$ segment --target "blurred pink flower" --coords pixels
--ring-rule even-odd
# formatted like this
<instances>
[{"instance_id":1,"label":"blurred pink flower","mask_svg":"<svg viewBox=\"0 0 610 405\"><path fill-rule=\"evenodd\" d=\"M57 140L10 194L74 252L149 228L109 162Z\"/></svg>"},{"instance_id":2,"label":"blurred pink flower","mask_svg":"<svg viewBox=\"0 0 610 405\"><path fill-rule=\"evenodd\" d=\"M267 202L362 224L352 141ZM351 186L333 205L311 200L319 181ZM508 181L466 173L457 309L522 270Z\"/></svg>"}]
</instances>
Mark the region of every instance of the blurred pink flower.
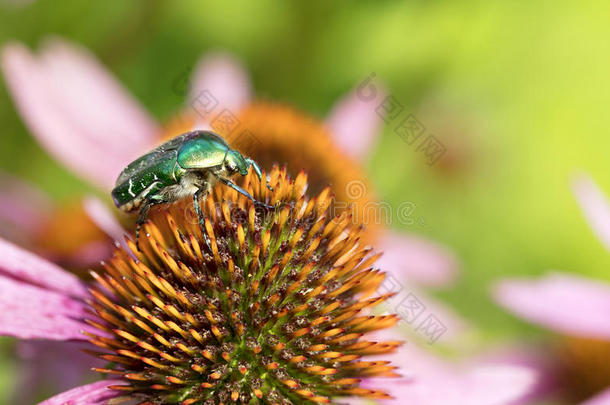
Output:
<instances>
[{"instance_id":1,"label":"blurred pink flower","mask_svg":"<svg viewBox=\"0 0 610 405\"><path fill-rule=\"evenodd\" d=\"M51 211L52 203L49 197L32 185L5 173L0 172L0 236L14 241L27 246L41 223L45 222Z\"/></svg>"},{"instance_id":2,"label":"blurred pink flower","mask_svg":"<svg viewBox=\"0 0 610 405\"><path fill-rule=\"evenodd\" d=\"M46 41L36 55L20 43L10 43L4 46L1 53L1 66L9 90L24 121L34 136L47 151L77 175L99 186L106 192L112 188L117 175L127 163L161 141L162 133L160 126L90 52L83 48L54 37ZM454 279L458 261L448 249L423 238L390 230L386 230L377 247L385 253L379 264L402 279L406 278L422 285L436 286L448 284ZM238 111L250 102L253 91L247 72L233 57L225 54L210 54L200 60L192 74L189 103L192 108L203 91L209 91L219 103L219 110ZM364 159L375 143L381 124L373 102L361 100L354 91L338 102L327 121L335 142L355 159ZM206 128L209 123L202 119L197 127Z\"/></svg>"},{"instance_id":3,"label":"blurred pink flower","mask_svg":"<svg viewBox=\"0 0 610 405\"><path fill-rule=\"evenodd\" d=\"M102 232L89 234L90 239L82 239L75 243L73 251L52 251L49 246L41 246L44 234L61 208L56 204L42 191L22 180L4 173L0 172L0 237L4 238L38 253L53 261L71 268L88 268L97 265L110 254L112 247L108 240ZM74 235L64 233L60 235L52 235L55 240ZM72 219L76 222L88 218L73 215ZM117 233L112 234L105 232L116 239ZM64 229L68 226L64 223Z\"/></svg>"},{"instance_id":4,"label":"blurred pink flower","mask_svg":"<svg viewBox=\"0 0 610 405\"><path fill-rule=\"evenodd\" d=\"M494 297L501 305L522 318L568 336L597 339L610 341L610 284L600 281L569 274L555 272L538 279L516 279L504 280L494 287ZM590 178L581 175L574 183L575 195L589 223L606 248L610 249L610 207L606 198ZM589 405L610 403L610 388L585 404Z\"/></svg>"}]
</instances>

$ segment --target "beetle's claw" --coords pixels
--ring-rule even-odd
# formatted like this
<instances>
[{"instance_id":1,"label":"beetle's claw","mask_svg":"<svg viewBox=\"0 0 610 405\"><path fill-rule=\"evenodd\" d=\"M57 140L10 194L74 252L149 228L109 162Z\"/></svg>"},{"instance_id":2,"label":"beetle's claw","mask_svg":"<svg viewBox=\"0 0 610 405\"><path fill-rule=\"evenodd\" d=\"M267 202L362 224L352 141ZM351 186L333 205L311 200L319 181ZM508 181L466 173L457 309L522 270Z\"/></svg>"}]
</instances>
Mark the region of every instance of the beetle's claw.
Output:
<instances>
[{"instance_id":1,"label":"beetle's claw","mask_svg":"<svg viewBox=\"0 0 610 405\"><path fill-rule=\"evenodd\" d=\"M266 186L268 190L273 191L274 191L273 187L271 186L267 183Z\"/></svg>"}]
</instances>

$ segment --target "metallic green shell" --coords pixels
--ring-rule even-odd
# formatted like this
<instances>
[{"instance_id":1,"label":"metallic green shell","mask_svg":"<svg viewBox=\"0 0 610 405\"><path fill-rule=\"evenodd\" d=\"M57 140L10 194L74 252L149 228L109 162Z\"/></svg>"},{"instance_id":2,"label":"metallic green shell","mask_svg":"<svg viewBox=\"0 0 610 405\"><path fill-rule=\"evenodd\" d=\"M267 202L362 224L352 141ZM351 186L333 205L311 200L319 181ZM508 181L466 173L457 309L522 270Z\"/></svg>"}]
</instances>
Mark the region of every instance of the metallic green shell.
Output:
<instances>
[{"instance_id":1,"label":"metallic green shell","mask_svg":"<svg viewBox=\"0 0 610 405\"><path fill-rule=\"evenodd\" d=\"M129 164L118 177L112 196L116 206L128 210L133 210L138 208L143 198L147 197L154 199L154 193L166 187L179 183L182 176L189 170L211 169L220 166L231 149L223 138L211 132L205 131L193 131L174 138L161 145Z\"/></svg>"},{"instance_id":2,"label":"metallic green shell","mask_svg":"<svg viewBox=\"0 0 610 405\"><path fill-rule=\"evenodd\" d=\"M154 167L160 162L176 156L178 149L189 134L183 134L172 139L157 147L150 152L140 157L128 165L119 175L116 182L115 187L117 187L124 183L130 178L139 174L144 171L150 170L150 168Z\"/></svg>"},{"instance_id":3,"label":"metallic green shell","mask_svg":"<svg viewBox=\"0 0 610 405\"><path fill-rule=\"evenodd\" d=\"M149 161L147 165L140 170L134 172L115 188L112 192L112 196L115 203L119 208L131 202L136 202L129 210L138 208L141 199L148 196L149 193L153 191L153 186L157 189L176 184L185 171L176 164L176 156L177 152L174 150L158 155L156 159Z\"/></svg>"},{"instance_id":4,"label":"metallic green shell","mask_svg":"<svg viewBox=\"0 0 610 405\"><path fill-rule=\"evenodd\" d=\"M206 169L221 165L224 161L230 149L227 143L220 137L208 132L203 136L194 137L183 142L178 152L177 160L179 165L185 169Z\"/></svg>"}]
</instances>

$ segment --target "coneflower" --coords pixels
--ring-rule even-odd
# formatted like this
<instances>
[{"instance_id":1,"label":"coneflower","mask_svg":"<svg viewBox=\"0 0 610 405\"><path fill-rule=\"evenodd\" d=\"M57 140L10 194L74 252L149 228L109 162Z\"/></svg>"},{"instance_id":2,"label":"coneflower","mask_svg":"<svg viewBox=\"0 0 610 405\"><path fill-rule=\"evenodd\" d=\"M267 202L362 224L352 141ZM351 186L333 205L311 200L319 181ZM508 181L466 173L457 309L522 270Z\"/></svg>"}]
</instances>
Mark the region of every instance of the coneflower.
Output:
<instances>
[{"instance_id":1,"label":"coneflower","mask_svg":"<svg viewBox=\"0 0 610 405\"><path fill-rule=\"evenodd\" d=\"M211 252L207 249L196 218L188 214L190 204L177 204L153 214L140 238L141 253L130 243L132 253L119 248L101 272L93 274L98 286L91 288L93 317L86 322L100 330L98 334L89 333L90 341L103 350L94 354L111 363L105 368L95 370L123 379L128 384L111 387L126 393L121 398L139 400L143 403L219 404L232 402L281 404L302 403L330 403L339 397L389 398L388 392L358 387L362 378L396 376L395 367L384 361L367 360L362 357L392 352L401 342L377 342L366 340L366 333L395 325L397 315L371 315L368 310L391 296L374 294L385 274L372 267L379 254L359 244L361 227L354 225L348 212L333 218L327 211L332 197L328 188L314 198L306 198L307 178L303 171L293 180L276 167L269 175L275 191L270 191L254 176L245 177L244 187L257 199L277 206L273 211L260 210L249 200L226 187L217 187L202 205L206 217L205 228L211 243Z\"/></svg>"}]
</instances>

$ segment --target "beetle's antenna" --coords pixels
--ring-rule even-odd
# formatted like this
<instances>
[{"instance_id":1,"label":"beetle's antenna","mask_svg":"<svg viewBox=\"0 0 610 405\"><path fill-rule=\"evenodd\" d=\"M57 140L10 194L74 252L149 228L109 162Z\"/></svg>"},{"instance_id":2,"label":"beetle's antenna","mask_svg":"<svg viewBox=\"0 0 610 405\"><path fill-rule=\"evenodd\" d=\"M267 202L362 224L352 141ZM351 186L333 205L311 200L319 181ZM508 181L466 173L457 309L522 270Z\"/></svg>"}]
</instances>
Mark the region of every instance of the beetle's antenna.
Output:
<instances>
[{"instance_id":1,"label":"beetle's antenna","mask_svg":"<svg viewBox=\"0 0 610 405\"><path fill-rule=\"evenodd\" d=\"M262 172L260 168L256 162L250 158L246 157L245 160L245 161L248 166L249 167L253 167L254 170L259 180L263 179L262 178Z\"/></svg>"},{"instance_id":2,"label":"beetle's antenna","mask_svg":"<svg viewBox=\"0 0 610 405\"><path fill-rule=\"evenodd\" d=\"M262 171L258 165L255 161L248 157L246 157L245 160L248 165L249 166L253 167L254 170L259 180L263 179L262 178ZM273 191L273 189L268 183L268 179L266 179L266 184L267 188L271 191Z\"/></svg>"}]
</instances>

